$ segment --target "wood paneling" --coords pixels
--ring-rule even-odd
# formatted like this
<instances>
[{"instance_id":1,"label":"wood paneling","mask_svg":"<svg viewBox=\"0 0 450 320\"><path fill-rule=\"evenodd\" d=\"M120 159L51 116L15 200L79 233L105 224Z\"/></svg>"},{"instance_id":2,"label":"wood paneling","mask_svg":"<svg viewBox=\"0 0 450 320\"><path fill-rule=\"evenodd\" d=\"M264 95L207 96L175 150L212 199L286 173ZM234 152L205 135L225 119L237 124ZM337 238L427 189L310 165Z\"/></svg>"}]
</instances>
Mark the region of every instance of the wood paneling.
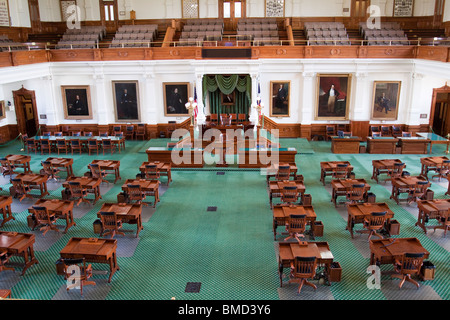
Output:
<instances>
[{"instance_id":1,"label":"wood paneling","mask_svg":"<svg viewBox=\"0 0 450 320\"><path fill-rule=\"evenodd\" d=\"M415 55L417 59L433 60L436 61L447 62L448 58L449 49L448 47L440 46L418 46L416 49L416 55Z\"/></svg>"},{"instance_id":2,"label":"wood paneling","mask_svg":"<svg viewBox=\"0 0 450 320\"><path fill-rule=\"evenodd\" d=\"M17 125L15 125L9 124L11 125L7 125L0 127L0 143L2 143L2 144L14 139L19 135L19 131L18 130Z\"/></svg>"},{"instance_id":3,"label":"wood paneling","mask_svg":"<svg viewBox=\"0 0 450 320\"><path fill-rule=\"evenodd\" d=\"M353 136L355 136L360 137L364 142L369 134L369 121L351 121L350 124L350 132L351 130Z\"/></svg>"},{"instance_id":4,"label":"wood paneling","mask_svg":"<svg viewBox=\"0 0 450 320\"><path fill-rule=\"evenodd\" d=\"M40 63L44 63L49 61L49 57L46 50L34 50L32 51L15 51L11 52L13 65L15 66L31 64Z\"/></svg>"}]
</instances>

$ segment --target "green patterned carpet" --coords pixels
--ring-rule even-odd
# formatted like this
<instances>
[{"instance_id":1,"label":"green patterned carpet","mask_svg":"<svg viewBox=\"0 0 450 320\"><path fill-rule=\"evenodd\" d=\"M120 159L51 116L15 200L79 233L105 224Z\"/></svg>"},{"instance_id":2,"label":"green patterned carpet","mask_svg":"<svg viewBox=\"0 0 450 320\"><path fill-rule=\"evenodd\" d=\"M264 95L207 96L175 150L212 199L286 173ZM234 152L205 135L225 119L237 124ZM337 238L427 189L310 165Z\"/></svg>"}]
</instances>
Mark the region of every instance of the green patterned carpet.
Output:
<instances>
[{"instance_id":1,"label":"green patterned carpet","mask_svg":"<svg viewBox=\"0 0 450 320\"><path fill-rule=\"evenodd\" d=\"M272 234L272 213L270 209L266 178L256 170L211 170L173 170L169 188L162 177L161 201L154 210L151 206L143 208L143 227L139 237L135 239L135 225L125 225L124 229L131 230L124 236L118 236L118 263L120 267L109 284L106 265L94 264L96 286L85 287L83 298L76 289L66 292L64 279L56 274L55 262L59 259L59 253L71 237L97 237L93 229L93 223L103 202L115 202L125 179L135 178L139 165L148 158L142 150L149 145L166 144L161 140L146 141L127 141L126 150L121 154L92 156L75 154L74 173L79 176L87 171L87 165L94 159L121 160L121 180L114 184L101 184L102 199L95 206L83 204L74 209L76 225L65 234L49 231L44 238L38 230L33 232L36 236L35 252L39 263L31 267L23 277L10 271L0 272L0 289L11 289L13 298L51 300L170 300L173 296L178 300L387 300L399 299L406 300L439 299L450 300L450 237L444 238L442 230L425 234L415 225L418 211L416 204L398 205L390 199L390 182L377 184L370 179L372 172L372 159L399 158L406 162L408 171L413 175L420 174L420 159L424 155L338 155L330 153L330 142L307 142L311 151L306 154L300 153L295 157L300 172L305 178L306 192L312 195L312 202L318 218L324 225L324 235L315 241L328 241L334 257L342 266L342 281L327 285L319 284L316 291L306 286L300 295L296 294L297 285L284 282L280 289L277 262L277 246ZM430 260L436 267L435 280L422 282L418 290L407 282L400 291L397 286L399 280L391 280L389 273L393 266L384 266L380 290L372 290L367 287L369 256L367 235L356 235L354 240L346 229L346 209L343 205L335 209L331 202L331 189L329 185L324 186L319 182L320 162L328 160L349 160L354 167L357 178L365 178L371 185L378 202L386 202L395 213L395 219L401 223L400 237L417 237L430 253ZM34 200L14 201L13 214L16 220L7 222L2 231L31 232L26 223L29 208ZM446 198L447 181L431 180L435 198ZM49 183L50 198L61 198L61 181ZM49 157L32 154L31 169L37 173L41 168L40 161ZM22 153L18 143L0 149L1 155ZM188 282L201 282L200 292L184 292ZM1 195L9 195L10 180L3 178ZM432 154L443 155L445 149L435 145ZM217 207L217 211L207 211L208 207ZM282 145L290 146L288 141L283 141ZM63 226L64 222L59 219L58 224ZM278 235L278 241L284 236Z\"/></svg>"}]
</instances>

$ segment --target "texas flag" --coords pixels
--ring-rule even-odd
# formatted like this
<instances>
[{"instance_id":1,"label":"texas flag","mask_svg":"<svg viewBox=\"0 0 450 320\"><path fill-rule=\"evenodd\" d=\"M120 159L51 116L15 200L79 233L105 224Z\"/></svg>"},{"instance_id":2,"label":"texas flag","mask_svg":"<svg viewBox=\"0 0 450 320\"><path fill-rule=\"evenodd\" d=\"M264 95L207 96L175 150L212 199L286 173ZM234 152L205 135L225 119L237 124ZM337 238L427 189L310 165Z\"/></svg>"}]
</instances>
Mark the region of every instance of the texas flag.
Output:
<instances>
[{"instance_id":1,"label":"texas flag","mask_svg":"<svg viewBox=\"0 0 450 320\"><path fill-rule=\"evenodd\" d=\"M194 87L194 101L195 105L194 112L194 117L196 120L198 112L197 98L196 87Z\"/></svg>"}]
</instances>

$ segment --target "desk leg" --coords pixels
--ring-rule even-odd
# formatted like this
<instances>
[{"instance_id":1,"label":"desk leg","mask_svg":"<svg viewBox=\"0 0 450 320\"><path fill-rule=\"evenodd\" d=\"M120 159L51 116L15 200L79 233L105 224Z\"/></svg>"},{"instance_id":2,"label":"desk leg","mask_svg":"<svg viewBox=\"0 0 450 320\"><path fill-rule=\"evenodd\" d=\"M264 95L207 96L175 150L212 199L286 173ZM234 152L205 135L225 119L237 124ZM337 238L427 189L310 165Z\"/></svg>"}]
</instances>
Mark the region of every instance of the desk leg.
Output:
<instances>
[{"instance_id":1,"label":"desk leg","mask_svg":"<svg viewBox=\"0 0 450 320\"><path fill-rule=\"evenodd\" d=\"M423 229L423 230L427 235L427 230L425 225L425 221L426 217L424 211L419 209L418 220L415 224L415 226L418 226Z\"/></svg>"}]
</instances>

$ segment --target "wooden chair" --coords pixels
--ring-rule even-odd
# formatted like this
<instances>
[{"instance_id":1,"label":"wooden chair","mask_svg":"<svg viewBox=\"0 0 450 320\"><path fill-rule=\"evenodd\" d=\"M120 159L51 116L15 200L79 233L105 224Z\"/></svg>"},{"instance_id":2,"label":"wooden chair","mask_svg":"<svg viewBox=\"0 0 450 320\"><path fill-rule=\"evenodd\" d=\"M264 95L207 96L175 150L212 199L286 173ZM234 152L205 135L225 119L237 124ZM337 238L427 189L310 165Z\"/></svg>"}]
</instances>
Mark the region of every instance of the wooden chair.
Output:
<instances>
[{"instance_id":1,"label":"wooden chair","mask_svg":"<svg viewBox=\"0 0 450 320\"><path fill-rule=\"evenodd\" d=\"M347 204L352 204L360 202L364 202L364 199L366 191L366 187L364 183L362 184L356 184L352 185L351 190L346 194Z\"/></svg>"},{"instance_id":2,"label":"wooden chair","mask_svg":"<svg viewBox=\"0 0 450 320\"><path fill-rule=\"evenodd\" d=\"M123 138L124 137L123 132L119 131L121 132L116 132L115 135L115 137ZM125 139L123 139L119 142L121 147L122 148L125 150Z\"/></svg>"},{"instance_id":3,"label":"wooden chair","mask_svg":"<svg viewBox=\"0 0 450 320\"><path fill-rule=\"evenodd\" d=\"M381 132L373 132L372 135L372 137L381 137Z\"/></svg>"},{"instance_id":4,"label":"wooden chair","mask_svg":"<svg viewBox=\"0 0 450 320\"><path fill-rule=\"evenodd\" d=\"M419 283L411 278L414 275L419 275L420 271L423 264L424 257L424 253L404 253L400 261L396 261L394 264L395 270L398 274L391 275L393 277L402 279L399 284L399 288L402 288L403 284L407 281L412 283L418 288L420 287Z\"/></svg>"},{"instance_id":5,"label":"wooden chair","mask_svg":"<svg viewBox=\"0 0 450 320\"><path fill-rule=\"evenodd\" d=\"M374 235L382 239L384 237L376 232L380 230L384 227L386 219L386 214L388 214L384 211L385 212L372 212L369 217L364 220L363 225L363 226L365 230L357 230L358 233L367 233L369 234L368 239L369 242L371 238Z\"/></svg>"},{"instance_id":6,"label":"wooden chair","mask_svg":"<svg viewBox=\"0 0 450 320\"><path fill-rule=\"evenodd\" d=\"M145 141L146 131L145 124L138 124L136 129L136 133L135 134L136 140L141 137L143 141L144 139Z\"/></svg>"},{"instance_id":7,"label":"wooden chair","mask_svg":"<svg viewBox=\"0 0 450 320\"><path fill-rule=\"evenodd\" d=\"M59 132L54 132L54 136L57 137L62 137L63 136L63 132L61 131Z\"/></svg>"},{"instance_id":8,"label":"wooden chair","mask_svg":"<svg viewBox=\"0 0 450 320\"><path fill-rule=\"evenodd\" d=\"M280 165L277 172L275 177L277 181L283 181L290 180L290 166L288 165Z\"/></svg>"},{"instance_id":9,"label":"wooden chair","mask_svg":"<svg viewBox=\"0 0 450 320\"><path fill-rule=\"evenodd\" d=\"M109 137L108 132L104 131L105 132L99 132L99 136L102 137L108 137L108 135Z\"/></svg>"},{"instance_id":10,"label":"wooden chair","mask_svg":"<svg viewBox=\"0 0 450 320\"><path fill-rule=\"evenodd\" d=\"M70 197L71 199L78 200L75 206L80 206L78 205L82 202L90 203L88 199L86 199L87 194L87 190L83 188L82 187L80 183L81 182L73 181L69 181L68 184L69 185Z\"/></svg>"},{"instance_id":11,"label":"wooden chair","mask_svg":"<svg viewBox=\"0 0 450 320\"><path fill-rule=\"evenodd\" d=\"M146 166L145 164L144 174L144 178L150 180L159 180L160 176L160 172L157 167L157 165L151 165L147 164Z\"/></svg>"},{"instance_id":12,"label":"wooden chair","mask_svg":"<svg viewBox=\"0 0 450 320\"><path fill-rule=\"evenodd\" d=\"M43 236L50 230L54 230L58 232L59 232L59 230L56 225L56 220L57 222L58 218L54 213L53 215L49 214L47 207L36 206L32 206L34 219L35 221L34 226L32 230L34 230L36 227L41 226L40 231L44 231Z\"/></svg>"},{"instance_id":13,"label":"wooden chair","mask_svg":"<svg viewBox=\"0 0 450 320\"><path fill-rule=\"evenodd\" d=\"M436 177L438 177L440 182L441 178L446 178L447 175L450 171L450 160L444 160L442 163L436 166L436 172L437 174L432 176L432 180L433 179Z\"/></svg>"},{"instance_id":14,"label":"wooden chair","mask_svg":"<svg viewBox=\"0 0 450 320\"><path fill-rule=\"evenodd\" d=\"M92 151L96 151L97 155L99 154L99 149L100 145L98 140L96 139L88 139L88 151L90 156Z\"/></svg>"},{"instance_id":15,"label":"wooden chair","mask_svg":"<svg viewBox=\"0 0 450 320\"><path fill-rule=\"evenodd\" d=\"M237 115L238 114L234 113L229 115L231 120L231 124L237 124L238 120L237 122L238 118L237 120Z\"/></svg>"},{"instance_id":16,"label":"wooden chair","mask_svg":"<svg viewBox=\"0 0 450 320\"><path fill-rule=\"evenodd\" d=\"M51 148L50 141L47 139L40 139L40 143L41 155L46 151L48 152L49 155L51 152Z\"/></svg>"},{"instance_id":17,"label":"wooden chair","mask_svg":"<svg viewBox=\"0 0 450 320\"><path fill-rule=\"evenodd\" d=\"M1 168L1 172L3 176L8 175L13 176L11 175L18 173L15 171L15 167L14 164L5 158L1 158L0 160Z\"/></svg>"},{"instance_id":18,"label":"wooden chair","mask_svg":"<svg viewBox=\"0 0 450 320\"><path fill-rule=\"evenodd\" d=\"M402 132L401 136L404 137L412 137L412 133L410 132Z\"/></svg>"},{"instance_id":19,"label":"wooden chair","mask_svg":"<svg viewBox=\"0 0 450 320\"><path fill-rule=\"evenodd\" d=\"M79 137L81 137L81 132L79 131L75 131L77 132L72 132L72 136Z\"/></svg>"},{"instance_id":20,"label":"wooden chair","mask_svg":"<svg viewBox=\"0 0 450 320\"><path fill-rule=\"evenodd\" d=\"M294 282L300 284L296 293L300 293L304 284L311 286L314 290L318 289L316 285L308 281L308 279L313 279L316 273L317 263L316 257L302 257L296 256L294 261L291 265L290 278L289 283Z\"/></svg>"},{"instance_id":21,"label":"wooden chair","mask_svg":"<svg viewBox=\"0 0 450 320\"><path fill-rule=\"evenodd\" d=\"M425 196L426 193L430 185L431 184L427 181L417 181L413 188L411 188L408 194L407 203L409 204L414 201L415 202L419 199Z\"/></svg>"},{"instance_id":22,"label":"wooden chair","mask_svg":"<svg viewBox=\"0 0 450 320\"><path fill-rule=\"evenodd\" d=\"M9 260L12 255L10 254L5 250L0 250L0 272L8 270L15 272L15 269L11 267L6 267L5 264L8 263Z\"/></svg>"},{"instance_id":23,"label":"wooden chair","mask_svg":"<svg viewBox=\"0 0 450 320\"><path fill-rule=\"evenodd\" d=\"M336 131L336 127L335 126L331 126L327 125L326 128L326 137L327 141L330 141L332 137L337 135Z\"/></svg>"},{"instance_id":24,"label":"wooden chair","mask_svg":"<svg viewBox=\"0 0 450 320\"><path fill-rule=\"evenodd\" d=\"M71 141L70 139L71 150L72 156L75 150L78 150L80 155L82 152L83 147L81 143L80 139L72 139Z\"/></svg>"},{"instance_id":25,"label":"wooden chair","mask_svg":"<svg viewBox=\"0 0 450 320\"><path fill-rule=\"evenodd\" d=\"M70 134L69 126L65 125L64 125L62 126L61 127L61 132L62 132L64 136L69 136Z\"/></svg>"},{"instance_id":26,"label":"wooden chair","mask_svg":"<svg viewBox=\"0 0 450 320\"><path fill-rule=\"evenodd\" d=\"M126 127L126 131L125 133L126 139L134 139L134 126L132 125L127 125Z\"/></svg>"},{"instance_id":27,"label":"wooden chair","mask_svg":"<svg viewBox=\"0 0 450 320\"><path fill-rule=\"evenodd\" d=\"M101 179L104 182L108 183L110 182L105 179L108 174L105 170L102 170L98 164L92 163L88 165L91 174L93 178L97 179Z\"/></svg>"},{"instance_id":28,"label":"wooden chair","mask_svg":"<svg viewBox=\"0 0 450 320\"><path fill-rule=\"evenodd\" d=\"M83 135L86 137L92 137L93 136L93 132L89 132L85 131Z\"/></svg>"},{"instance_id":29,"label":"wooden chair","mask_svg":"<svg viewBox=\"0 0 450 320\"><path fill-rule=\"evenodd\" d=\"M176 121L168 121L167 133L167 137L169 138L171 137L173 132L177 129L177 125Z\"/></svg>"},{"instance_id":30,"label":"wooden chair","mask_svg":"<svg viewBox=\"0 0 450 320\"><path fill-rule=\"evenodd\" d=\"M444 237L446 237L447 230L450 228L450 210L446 211L441 212L437 218L439 225L434 227L434 231L436 231L436 229L443 229L444 231Z\"/></svg>"},{"instance_id":31,"label":"wooden chair","mask_svg":"<svg viewBox=\"0 0 450 320\"><path fill-rule=\"evenodd\" d=\"M392 182L392 179L402 177L403 173L404 168L405 170L406 164L404 163L395 163L393 168L389 168L387 171L389 178L386 179L385 182L391 180Z\"/></svg>"},{"instance_id":32,"label":"wooden chair","mask_svg":"<svg viewBox=\"0 0 450 320\"><path fill-rule=\"evenodd\" d=\"M401 126L393 125L392 128L392 134L394 137L398 137L402 136L402 134L403 130L402 130Z\"/></svg>"},{"instance_id":33,"label":"wooden chair","mask_svg":"<svg viewBox=\"0 0 450 320\"><path fill-rule=\"evenodd\" d=\"M102 139L102 144L103 156L105 153L105 151L110 150L110 153L113 154L115 150L116 147L115 146L112 142L111 139Z\"/></svg>"},{"instance_id":34,"label":"wooden chair","mask_svg":"<svg viewBox=\"0 0 450 320\"><path fill-rule=\"evenodd\" d=\"M43 131L43 136L46 137L50 137L51 136L51 132L45 131L44 133Z\"/></svg>"},{"instance_id":35,"label":"wooden chair","mask_svg":"<svg viewBox=\"0 0 450 320\"><path fill-rule=\"evenodd\" d=\"M87 285L97 285L94 281L89 280L93 274L92 270L92 265L90 264L86 266L85 258L81 258L77 259L61 259L61 263L63 264L64 276L64 280L73 280L65 286L67 291L73 288L80 288L80 294L83 295L83 287Z\"/></svg>"},{"instance_id":36,"label":"wooden chair","mask_svg":"<svg viewBox=\"0 0 450 320\"><path fill-rule=\"evenodd\" d=\"M115 135L115 133L120 132L122 132L122 127L119 125L114 125L113 128L112 135Z\"/></svg>"},{"instance_id":37,"label":"wooden chair","mask_svg":"<svg viewBox=\"0 0 450 320\"><path fill-rule=\"evenodd\" d=\"M67 154L65 155L67 155L69 151L69 146L68 142L64 139L57 139L56 141L56 145L58 153L58 156L62 150L63 151Z\"/></svg>"},{"instance_id":38,"label":"wooden chair","mask_svg":"<svg viewBox=\"0 0 450 320\"><path fill-rule=\"evenodd\" d=\"M390 126L386 126L382 125L381 128L381 136L391 136L391 128Z\"/></svg>"},{"instance_id":39,"label":"wooden chair","mask_svg":"<svg viewBox=\"0 0 450 320\"><path fill-rule=\"evenodd\" d=\"M334 166L332 169L332 178L336 179L340 179L347 178L349 173L349 167L348 163L338 163L335 168Z\"/></svg>"},{"instance_id":40,"label":"wooden chair","mask_svg":"<svg viewBox=\"0 0 450 320\"><path fill-rule=\"evenodd\" d=\"M114 212L100 212L102 224L102 231L100 235L101 236L105 236L109 234L113 239L116 234L126 235L124 233L119 230L122 228L122 222L121 220L117 218L117 214Z\"/></svg>"},{"instance_id":41,"label":"wooden chair","mask_svg":"<svg viewBox=\"0 0 450 320\"><path fill-rule=\"evenodd\" d=\"M40 145L40 141L33 138L30 138L26 140L26 144L27 152L28 153L32 151L36 152L34 153L36 154L39 149Z\"/></svg>"},{"instance_id":42,"label":"wooden chair","mask_svg":"<svg viewBox=\"0 0 450 320\"><path fill-rule=\"evenodd\" d=\"M299 194L297 186L284 186L282 190L281 191L281 199L282 203L289 205L293 205L298 202L300 197L300 192Z\"/></svg>"},{"instance_id":43,"label":"wooden chair","mask_svg":"<svg viewBox=\"0 0 450 320\"><path fill-rule=\"evenodd\" d=\"M370 126L370 131L372 135L374 132L379 133L381 133L380 128L380 126L377 126L374 125Z\"/></svg>"},{"instance_id":44,"label":"wooden chair","mask_svg":"<svg viewBox=\"0 0 450 320\"><path fill-rule=\"evenodd\" d=\"M218 115L213 113L210 115L210 121L216 123L217 125L218 121Z\"/></svg>"},{"instance_id":45,"label":"wooden chair","mask_svg":"<svg viewBox=\"0 0 450 320\"><path fill-rule=\"evenodd\" d=\"M283 240L285 241L289 239L294 238L298 241L302 241L298 238L305 238L304 234L306 229L307 220L306 219L306 215L290 215L286 224L286 231L288 232L289 236Z\"/></svg>"},{"instance_id":46,"label":"wooden chair","mask_svg":"<svg viewBox=\"0 0 450 320\"><path fill-rule=\"evenodd\" d=\"M127 184L127 189L128 199L131 201L136 201L136 203L145 205L146 206L148 205L144 202L142 201L146 199L146 195L145 192L142 191L140 185Z\"/></svg>"},{"instance_id":47,"label":"wooden chair","mask_svg":"<svg viewBox=\"0 0 450 320\"><path fill-rule=\"evenodd\" d=\"M58 168L54 168L50 161L41 161L41 164L43 168L41 174L43 174L47 175L49 179L54 179L55 181L60 177L56 175L62 170Z\"/></svg>"},{"instance_id":48,"label":"wooden chair","mask_svg":"<svg viewBox=\"0 0 450 320\"><path fill-rule=\"evenodd\" d=\"M31 190L32 189L28 186L24 185L22 179L18 178L13 178L15 179L11 179L12 186L14 191L14 197L20 196L19 201L21 202L24 198L29 197L27 198L32 198L32 195L30 194Z\"/></svg>"},{"instance_id":49,"label":"wooden chair","mask_svg":"<svg viewBox=\"0 0 450 320\"><path fill-rule=\"evenodd\" d=\"M247 115L245 114L238 114L238 123L242 123L247 121Z\"/></svg>"}]
</instances>

